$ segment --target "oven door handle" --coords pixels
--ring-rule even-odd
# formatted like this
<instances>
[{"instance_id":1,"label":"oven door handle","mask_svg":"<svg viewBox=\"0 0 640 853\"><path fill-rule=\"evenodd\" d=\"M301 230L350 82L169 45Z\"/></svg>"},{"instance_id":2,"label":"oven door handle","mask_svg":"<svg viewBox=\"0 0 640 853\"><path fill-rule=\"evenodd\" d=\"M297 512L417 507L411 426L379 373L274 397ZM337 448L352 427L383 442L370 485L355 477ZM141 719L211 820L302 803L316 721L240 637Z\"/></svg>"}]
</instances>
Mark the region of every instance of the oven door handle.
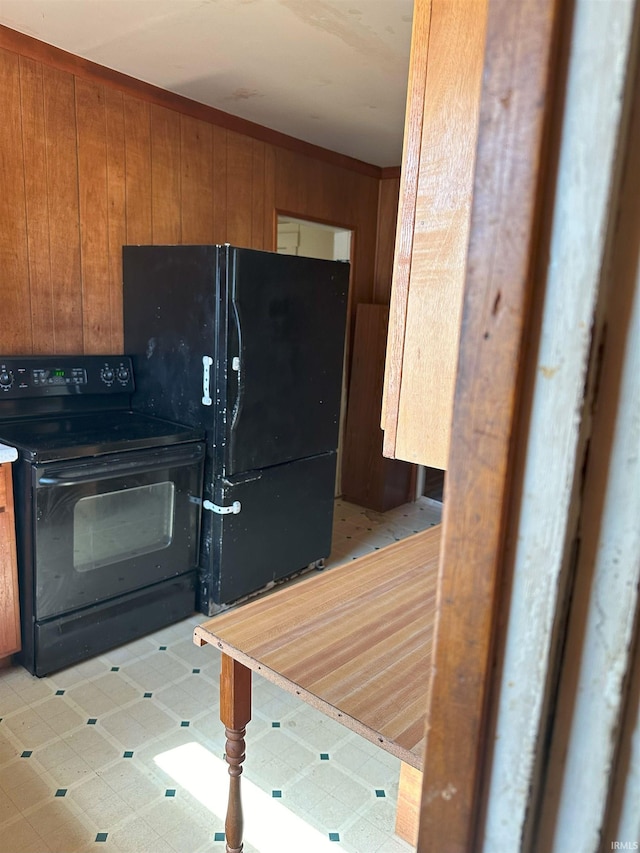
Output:
<instances>
[{"instance_id":1,"label":"oven door handle","mask_svg":"<svg viewBox=\"0 0 640 853\"><path fill-rule=\"evenodd\" d=\"M204 451L203 445L199 443L193 446L177 448L168 448L158 454L152 459L146 454L135 459L122 458L108 461L104 459L79 467L66 466L66 469L50 469L37 478L37 486L74 486L107 479L113 479L120 476L138 473L150 472L161 469L192 464L202 458Z\"/></svg>"}]
</instances>

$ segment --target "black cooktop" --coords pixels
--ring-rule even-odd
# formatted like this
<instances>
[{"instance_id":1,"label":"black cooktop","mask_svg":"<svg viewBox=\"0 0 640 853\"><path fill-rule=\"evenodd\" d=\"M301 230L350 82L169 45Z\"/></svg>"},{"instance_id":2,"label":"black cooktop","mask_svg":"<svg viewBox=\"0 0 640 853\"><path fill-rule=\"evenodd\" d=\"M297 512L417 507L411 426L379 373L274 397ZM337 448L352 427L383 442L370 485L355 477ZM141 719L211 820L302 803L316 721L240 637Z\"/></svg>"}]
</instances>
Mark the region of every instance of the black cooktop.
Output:
<instances>
[{"instance_id":1,"label":"black cooktop","mask_svg":"<svg viewBox=\"0 0 640 853\"><path fill-rule=\"evenodd\" d=\"M96 456L116 452L154 448L203 439L205 434L201 430L135 412L131 397L135 392L132 358L122 355L79 355L45 356L0 356L0 442L16 447L21 458L33 462L45 462Z\"/></svg>"},{"instance_id":2,"label":"black cooktop","mask_svg":"<svg viewBox=\"0 0 640 853\"><path fill-rule=\"evenodd\" d=\"M16 447L21 457L31 462L50 461L92 456L108 453L164 446L195 440L201 440L204 436L200 430L129 411L112 410L78 414L7 421L0 424L0 442Z\"/></svg>"}]
</instances>

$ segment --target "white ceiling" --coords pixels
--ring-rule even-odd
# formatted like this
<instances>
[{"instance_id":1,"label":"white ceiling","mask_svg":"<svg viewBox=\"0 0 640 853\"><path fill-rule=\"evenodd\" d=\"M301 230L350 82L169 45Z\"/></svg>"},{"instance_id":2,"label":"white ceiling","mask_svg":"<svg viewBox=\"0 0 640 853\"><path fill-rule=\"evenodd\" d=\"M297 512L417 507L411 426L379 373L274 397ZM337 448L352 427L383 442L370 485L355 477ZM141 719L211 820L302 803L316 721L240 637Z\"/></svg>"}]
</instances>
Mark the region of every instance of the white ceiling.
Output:
<instances>
[{"instance_id":1,"label":"white ceiling","mask_svg":"<svg viewBox=\"0 0 640 853\"><path fill-rule=\"evenodd\" d=\"M413 0L0 0L0 23L92 61L221 110L321 146L379 166L400 166L409 56Z\"/></svg>"}]
</instances>

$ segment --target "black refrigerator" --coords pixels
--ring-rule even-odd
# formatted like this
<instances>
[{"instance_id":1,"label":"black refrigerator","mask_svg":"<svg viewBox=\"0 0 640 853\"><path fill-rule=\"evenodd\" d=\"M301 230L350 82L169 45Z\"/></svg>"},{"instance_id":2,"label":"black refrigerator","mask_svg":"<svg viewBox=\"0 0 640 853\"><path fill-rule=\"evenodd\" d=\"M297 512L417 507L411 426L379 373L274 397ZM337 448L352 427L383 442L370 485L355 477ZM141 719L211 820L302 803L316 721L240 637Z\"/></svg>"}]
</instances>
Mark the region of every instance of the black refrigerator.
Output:
<instances>
[{"instance_id":1,"label":"black refrigerator","mask_svg":"<svg viewBox=\"0 0 640 853\"><path fill-rule=\"evenodd\" d=\"M136 379L133 409L206 430L206 447L196 608L207 615L329 556L331 544L349 271L349 264L219 245L188 246L123 246L124 347L133 360Z\"/></svg>"}]
</instances>

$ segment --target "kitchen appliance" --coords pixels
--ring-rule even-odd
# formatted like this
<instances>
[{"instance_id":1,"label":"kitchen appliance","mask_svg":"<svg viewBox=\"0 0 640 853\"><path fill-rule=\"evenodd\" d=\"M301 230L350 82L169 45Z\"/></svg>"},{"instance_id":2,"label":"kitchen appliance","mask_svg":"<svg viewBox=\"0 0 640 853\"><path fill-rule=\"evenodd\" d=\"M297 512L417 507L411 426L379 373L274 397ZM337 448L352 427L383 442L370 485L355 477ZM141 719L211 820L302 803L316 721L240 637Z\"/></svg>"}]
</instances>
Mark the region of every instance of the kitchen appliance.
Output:
<instances>
[{"instance_id":1,"label":"kitchen appliance","mask_svg":"<svg viewBox=\"0 0 640 853\"><path fill-rule=\"evenodd\" d=\"M139 411L189 424L206 432L206 451L197 607L208 616L230 603L324 559L330 553L332 528L349 271L347 263L283 255L223 245L192 246L127 246L123 248L124 347L133 357L138 385L133 405Z\"/></svg>"},{"instance_id":2,"label":"kitchen appliance","mask_svg":"<svg viewBox=\"0 0 640 853\"><path fill-rule=\"evenodd\" d=\"M0 441L17 447L18 459L14 464L14 497L23 648L18 658L31 672L42 676L189 615L195 611L195 587L204 450L202 431L133 412L130 404L135 385L131 360L124 356L0 357Z\"/></svg>"}]
</instances>

